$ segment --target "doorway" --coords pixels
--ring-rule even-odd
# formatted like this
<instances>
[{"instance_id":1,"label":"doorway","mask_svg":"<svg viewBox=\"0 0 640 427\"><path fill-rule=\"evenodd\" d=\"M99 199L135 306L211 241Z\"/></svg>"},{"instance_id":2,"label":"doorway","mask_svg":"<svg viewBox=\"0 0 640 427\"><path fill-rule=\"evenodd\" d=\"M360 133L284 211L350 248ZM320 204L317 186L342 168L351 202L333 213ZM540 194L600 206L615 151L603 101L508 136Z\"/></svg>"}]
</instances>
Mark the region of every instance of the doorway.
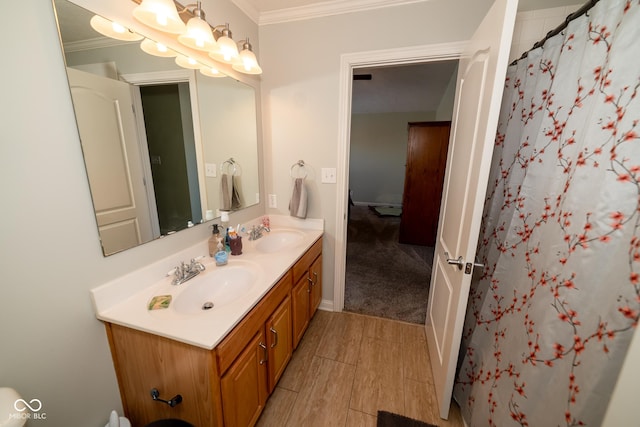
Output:
<instances>
[{"instance_id":1,"label":"doorway","mask_svg":"<svg viewBox=\"0 0 640 427\"><path fill-rule=\"evenodd\" d=\"M190 223L196 224L202 221L202 208L206 203L206 192L198 177L198 156L202 155L200 148L202 146L197 103L197 94L195 76L192 70L173 70L167 71L127 74L120 75L120 79L131 85L133 98L133 107L136 112L137 131L139 136L141 157L146 159L143 165L145 177L147 198L150 206L152 225L156 237L170 234L188 227ZM178 184L184 197L180 200L166 197ZM156 125L147 125L146 120L154 121ZM170 110L174 114L168 116Z\"/></svg>"},{"instance_id":2,"label":"doorway","mask_svg":"<svg viewBox=\"0 0 640 427\"><path fill-rule=\"evenodd\" d=\"M161 236L186 228L188 223L199 223L202 217L197 176L197 165L190 95L188 82L139 86L143 117L151 171L151 177L158 216L158 220Z\"/></svg>"},{"instance_id":3,"label":"doorway","mask_svg":"<svg viewBox=\"0 0 640 427\"><path fill-rule=\"evenodd\" d=\"M349 169L353 73L357 68L415 64L436 61L455 60L459 59L466 43L462 42L440 44L421 46L404 49L397 49L347 54L341 55L340 74L340 89L338 111L338 170L345 172L338 175L337 183L336 220L335 272L334 277L333 310L340 311L344 310L345 292L347 229L347 215L349 204Z\"/></svg>"},{"instance_id":4,"label":"doorway","mask_svg":"<svg viewBox=\"0 0 640 427\"><path fill-rule=\"evenodd\" d=\"M436 182L441 192L442 176L431 176L439 170L444 170L449 124L451 118L457 69L457 59L411 64L357 68L353 70L351 121L349 144L349 173L350 213L347 219L344 310L413 323L423 324L425 320L434 244L422 239L424 228L436 230L440 192L429 191L432 182ZM425 129L428 136L422 137Z\"/></svg>"}]
</instances>

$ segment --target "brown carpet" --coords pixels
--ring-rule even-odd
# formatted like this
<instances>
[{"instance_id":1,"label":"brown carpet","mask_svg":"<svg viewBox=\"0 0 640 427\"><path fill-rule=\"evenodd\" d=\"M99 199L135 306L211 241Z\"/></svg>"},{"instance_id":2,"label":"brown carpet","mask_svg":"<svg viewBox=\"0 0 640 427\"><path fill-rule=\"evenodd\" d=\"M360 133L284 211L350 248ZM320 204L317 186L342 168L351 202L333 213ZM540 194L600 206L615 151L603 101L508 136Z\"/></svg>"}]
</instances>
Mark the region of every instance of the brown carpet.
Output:
<instances>
[{"instance_id":1,"label":"brown carpet","mask_svg":"<svg viewBox=\"0 0 640 427\"><path fill-rule=\"evenodd\" d=\"M348 227L346 268L345 311L404 321L412 323L423 324L425 320L434 247L398 244L400 217L379 217L366 206L352 206Z\"/></svg>"},{"instance_id":2,"label":"brown carpet","mask_svg":"<svg viewBox=\"0 0 640 427\"><path fill-rule=\"evenodd\" d=\"M378 411L377 418L377 427L437 427L430 424L417 420L384 411Z\"/></svg>"}]
</instances>

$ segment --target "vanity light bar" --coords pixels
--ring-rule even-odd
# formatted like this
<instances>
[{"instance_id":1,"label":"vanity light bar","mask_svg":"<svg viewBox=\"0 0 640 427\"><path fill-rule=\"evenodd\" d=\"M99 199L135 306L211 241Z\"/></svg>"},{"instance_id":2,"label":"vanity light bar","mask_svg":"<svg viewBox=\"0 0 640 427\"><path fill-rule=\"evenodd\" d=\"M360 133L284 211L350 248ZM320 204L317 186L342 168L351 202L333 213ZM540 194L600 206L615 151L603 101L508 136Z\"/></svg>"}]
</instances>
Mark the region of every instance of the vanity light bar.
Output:
<instances>
[{"instance_id":1,"label":"vanity light bar","mask_svg":"<svg viewBox=\"0 0 640 427\"><path fill-rule=\"evenodd\" d=\"M246 74L261 75L262 71L247 39L243 41L241 53L232 37L228 24L212 27L205 21L205 14L201 7L200 0L196 4L184 6L172 0L132 0L139 5L133 9L133 17L143 24L169 35L173 35L176 39L185 49L177 49L178 53L195 61L175 60L179 65L186 68L215 69L208 60L204 59L203 55L191 53L191 50L204 53L217 61L231 65L233 70ZM194 61L199 63L197 67Z\"/></svg>"}]
</instances>

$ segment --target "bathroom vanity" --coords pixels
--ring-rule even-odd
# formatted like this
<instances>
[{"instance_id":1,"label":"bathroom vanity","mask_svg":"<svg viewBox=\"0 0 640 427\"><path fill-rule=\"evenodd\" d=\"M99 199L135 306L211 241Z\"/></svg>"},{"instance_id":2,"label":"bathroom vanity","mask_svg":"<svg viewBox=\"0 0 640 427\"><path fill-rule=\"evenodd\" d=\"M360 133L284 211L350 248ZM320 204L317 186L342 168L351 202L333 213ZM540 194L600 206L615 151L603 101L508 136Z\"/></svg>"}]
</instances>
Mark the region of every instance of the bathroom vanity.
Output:
<instances>
[{"instance_id":1,"label":"bathroom vanity","mask_svg":"<svg viewBox=\"0 0 640 427\"><path fill-rule=\"evenodd\" d=\"M92 291L97 317L105 322L108 337L125 413L134 425L144 425L157 419L178 418L197 426L251 426L255 424L320 303L322 292L322 227L313 229L281 228L275 222L272 232L257 241L245 242L243 255L230 258L228 265L219 267L210 259L205 260L206 269L201 276L177 286L168 283L169 278L147 286L137 284L137 292L125 294L126 283L135 288L137 281L150 276L148 271L135 272L130 277L117 280ZM242 285L243 277L233 271L255 270L247 281L252 284L229 302L223 299L220 307L215 306L216 299L200 289L217 286L225 270ZM146 305L153 295L173 295L172 303L166 309L148 310ZM199 299L214 299L214 308L196 311L188 302ZM163 262L154 268L159 272L167 264Z\"/></svg>"}]
</instances>

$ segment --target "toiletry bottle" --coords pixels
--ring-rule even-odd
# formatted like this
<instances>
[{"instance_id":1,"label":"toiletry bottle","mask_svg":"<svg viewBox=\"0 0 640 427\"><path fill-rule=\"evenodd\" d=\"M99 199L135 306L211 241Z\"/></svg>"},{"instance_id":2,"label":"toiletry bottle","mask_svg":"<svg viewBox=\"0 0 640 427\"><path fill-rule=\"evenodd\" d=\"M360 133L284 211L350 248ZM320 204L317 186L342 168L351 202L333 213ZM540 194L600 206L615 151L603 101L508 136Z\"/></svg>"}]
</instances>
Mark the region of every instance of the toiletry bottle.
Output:
<instances>
[{"instance_id":1,"label":"toiletry bottle","mask_svg":"<svg viewBox=\"0 0 640 427\"><path fill-rule=\"evenodd\" d=\"M228 244L229 235L228 237L228 230L230 218L229 217L229 212L227 211L221 211L221 225L222 231L221 231L223 238L223 243L227 252L231 252Z\"/></svg>"},{"instance_id":2,"label":"toiletry bottle","mask_svg":"<svg viewBox=\"0 0 640 427\"><path fill-rule=\"evenodd\" d=\"M212 235L209 237L208 242L208 248L210 257L214 257L214 256L217 251L218 238L220 237L220 231L218 227L218 224L213 224L212 229L213 227Z\"/></svg>"}]
</instances>

